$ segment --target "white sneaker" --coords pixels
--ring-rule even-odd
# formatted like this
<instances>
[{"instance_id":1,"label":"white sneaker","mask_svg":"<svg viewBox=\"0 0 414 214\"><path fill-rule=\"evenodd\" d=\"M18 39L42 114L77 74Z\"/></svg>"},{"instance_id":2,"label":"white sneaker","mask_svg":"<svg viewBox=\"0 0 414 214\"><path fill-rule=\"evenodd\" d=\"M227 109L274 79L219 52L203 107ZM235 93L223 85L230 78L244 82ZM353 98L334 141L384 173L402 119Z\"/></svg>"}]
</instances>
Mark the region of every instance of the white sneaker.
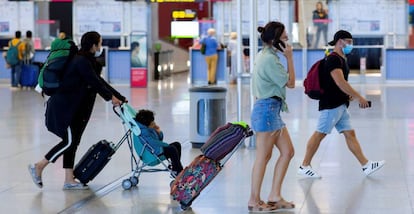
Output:
<instances>
[{"instance_id":1,"label":"white sneaker","mask_svg":"<svg viewBox=\"0 0 414 214\"><path fill-rule=\"evenodd\" d=\"M369 160L367 164L365 164L362 168L363 172L367 175L369 175L378 170L385 164L385 161L384 160L378 161L373 161Z\"/></svg>"},{"instance_id":2,"label":"white sneaker","mask_svg":"<svg viewBox=\"0 0 414 214\"><path fill-rule=\"evenodd\" d=\"M303 166L301 165L298 170L297 173L300 176L307 178L321 178L321 176L314 170L313 170L311 166Z\"/></svg>"}]
</instances>

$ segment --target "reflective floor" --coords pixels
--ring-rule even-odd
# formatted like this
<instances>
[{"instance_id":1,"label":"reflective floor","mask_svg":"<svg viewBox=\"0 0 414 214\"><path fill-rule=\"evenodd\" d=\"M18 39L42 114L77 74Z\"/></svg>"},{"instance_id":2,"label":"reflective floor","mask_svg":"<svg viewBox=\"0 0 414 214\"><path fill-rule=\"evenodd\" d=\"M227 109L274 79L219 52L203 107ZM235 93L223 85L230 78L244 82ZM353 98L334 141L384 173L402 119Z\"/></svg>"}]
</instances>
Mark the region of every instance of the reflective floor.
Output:
<instances>
[{"instance_id":1,"label":"reflective floor","mask_svg":"<svg viewBox=\"0 0 414 214\"><path fill-rule=\"evenodd\" d=\"M251 141L246 140L245 146L236 152L221 172L193 203L191 210L182 211L177 203L170 200L169 193L170 176L164 172L142 174L137 188L123 190L120 183L130 172L130 154L127 144L122 145L107 166L90 184L90 190L76 191L62 191L64 175L61 159L46 168L43 175L44 189L39 189L34 185L27 171L27 164L38 160L60 140L47 131L44 125L44 101L40 95L30 90L12 91L5 82L0 87L0 144L0 213L136 213L154 214L163 213L195 213L200 214L247 213L247 202L249 197L251 169L256 154ZM283 189L283 195L286 200L294 201L296 208L286 213L311 214L325 213L330 214L348 214L352 213L371 214L389 213L402 214L414 213L414 85L381 84L352 84L356 89L373 102L373 108L366 110L359 109L356 102L351 103L350 110L353 124L365 154L370 159L384 159L388 162L381 170L369 177L365 177L358 163L347 148L343 137L335 131L324 140L312 163L314 168L324 177L319 180L297 179L296 170L303 158L307 140L314 131L318 115L317 102L305 97L300 82L296 88L288 91L288 101L290 112L282 115L286 123L295 147L295 155L288 170ZM180 141L183 146L182 164L187 165L201 152L189 143L189 93L188 74L184 73L157 82L153 82L145 89L116 86L129 100L132 107L150 109L156 112L156 120L163 130L167 142ZM119 118L113 113L111 105L99 98L92 117L83 137L76 158L77 162L90 146L103 138L115 142L120 140L125 131ZM227 88L227 121L237 120L237 85L220 85ZM262 197L265 201L270 190L272 169L278 153L275 149L264 180L262 190ZM242 119L249 122L250 102L248 84L242 84Z\"/></svg>"}]
</instances>

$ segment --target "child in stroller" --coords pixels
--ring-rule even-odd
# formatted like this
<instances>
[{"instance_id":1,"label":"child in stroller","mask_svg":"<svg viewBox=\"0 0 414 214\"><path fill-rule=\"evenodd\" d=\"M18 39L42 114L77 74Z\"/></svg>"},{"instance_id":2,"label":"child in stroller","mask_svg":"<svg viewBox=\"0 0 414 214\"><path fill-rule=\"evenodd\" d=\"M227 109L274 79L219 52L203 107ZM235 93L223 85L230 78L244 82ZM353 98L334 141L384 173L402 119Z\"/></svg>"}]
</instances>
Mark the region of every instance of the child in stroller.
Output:
<instances>
[{"instance_id":1,"label":"child in stroller","mask_svg":"<svg viewBox=\"0 0 414 214\"><path fill-rule=\"evenodd\" d=\"M183 169L180 159L181 159L181 146L179 142L174 142L170 144L163 142L163 133L158 125L155 123L154 112L149 110L143 109L139 110L135 117L138 125L141 130L141 135L146 142L155 149L155 154L159 156L163 154L167 159L170 159L174 176L178 175Z\"/></svg>"}]
</instances>

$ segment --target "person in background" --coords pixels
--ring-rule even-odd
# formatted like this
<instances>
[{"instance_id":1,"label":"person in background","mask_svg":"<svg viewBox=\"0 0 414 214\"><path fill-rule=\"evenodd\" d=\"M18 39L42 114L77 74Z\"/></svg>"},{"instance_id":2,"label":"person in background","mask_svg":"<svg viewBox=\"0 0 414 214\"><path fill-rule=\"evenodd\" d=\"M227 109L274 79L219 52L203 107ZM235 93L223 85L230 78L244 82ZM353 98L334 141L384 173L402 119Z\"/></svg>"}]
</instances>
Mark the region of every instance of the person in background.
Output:
<instances>
[{"instance_id":1,"label":"person in background","mask_svg":"<svg viewBox=\"0 0 414 214\"><path fill-rule=\"evenodd\" d=\"M380 169L385 163L385 161L372 161L367 159L363 153L355 132L350 123L350 116L348 109L350 101L354 99L358 100L360 108L369 108L369 102L363 97L348 83L349 67L346 60L346 55L352 51L353 45L352 35L347 31L341 30L335 33L333 41L329 42L329 45L334 46L334 50L335 54L329 54L324 65L325 69L320 74L320 81L321 87L324 91L319 101L319 108L320 114L316 130L307 142L306 153L302 163L297 172L298 175L307 178L322 178L311 166L311 161L314 155L317 151L321 142L327 134L331 133L333 127L340 133L344 135L348 148L360 163L364 173L368 175Z\"/></svg>"},{"instance_id":2,"label":"person in background","mask_svg":"<svg viewBox=\"0 0 414 214\"><path fill-rule=\"evenodd\" d=\"M207 30L207 37L205 37L200 40L200 44L204 44L205 46L205 59L207 66L208 85L214 84L216 84L216 74L217 68L218 54L217 50L221 48L215 37L215 33L216 33L215 29L211 28Z\"/></svg>"},{"instance_id":3,"label":"person in background","mask_svg":"<svg viewBox=\"0 0 414 214\"><path fill-rule=\"evenodd\" d=\"M65 32L61 31L58 36L59 39L63 39L62 40L67 38L67 36Z\"/></svg>"},{"instance_id":4,"label":"person in background","mask_svg":"<svg viewBox=\"0 0 414 214\"><path fill-rule=\"evenodd\" d=\"M243 64L244 72L250 73L248 72L250 72L250 52L249 48L244 48L243 51Z\"/></svg>"},{"instance_id":5,"label":"person in background","mask_svg":"<svg viewBox=\"0 0 414 214\"><path fill-rule=\"evenodd\" d=\"M178 175L183 169L181 161L181 144L178 142L174 142L170 144L163 142L164 135L159 126L155 122L154 113L149 110L141 109L136 115L135 119L138 123L138 125L141 130L141 135L148 144L153 148L156 155L160 155L163 154L166 158L171 160L172 169L174 177Z\"/></svg>"},{"instance_id":6,"label":"person in background","mask_svg":"<svg viewBox=\"0 0 414 214\"><path fill-rule=\"evenodd\" d=\"M32 31L26 31L26 38L23 40L25 47L23 54L23 63L26 64L31 64L34 57L35 52L34 43L32 37Z\"/></svg>"},{"instance_id":7,"label":"person in background","mask_svg":"<svg viewBox=\"0 0 414 214\"><path fill-rule=\"evenodd\" d=\"M59 143L48 151L44 157L34 164L29 164L28 169L33 181L39 188L43 188L42 173L45 167L50 163L54 163L59 157L63 155L63 167L65 170L65 178L63 186L63 190L79 190L88 189L89 187L75 180L73 170L76 152L84 131L88 123L94 106L97 93L106 101L111 101L113 106L118 106L127 101L126 98L113 88L100 76L102 71L102 65L96 61L96 57L100 56L102 51L102 38L99 33L92 31L84 34L81 38L81 48L66 70L59 89L48 99L46 108L45 119L47 129L61 139Z\"/></svg>"},{"instance_id":8,"label":"person in background","mask_svg":"<svg viewBox=\"0 0 414 214\"><path fill-rule=\"evenodd\" d=\"M24 42L21 39L21 31L17 31L15 32L15 36L11 41L10 39L8 48L10 49L13 46L17 48L18 53L16 57L17 63L15 64L11 64L7 61L7 66L11 68L11 85L12 89L17 89L20 85L20 79L23 59L23 55L25 48ZM7 58L7 52L5 52L5 58Z\"/></svg>"},{"instance_id":9,"label":"person in background","mask_svg":"<svg viewBox=\"0 0 414 214\"><path fill-rule=\"evenodd\" d=\"M323 33L324 45L326 46L328 42L327 36L328 26L328 21L329 23L328 16L328 10L323 8L323 3L320 1L316 3L316 8L313 12L313 21L314 25L316 28L316 39L314 44L314 48L318 48L321 33Z\"/></svg>"},{"instance_id":10,"label":"person in background","mask_svg":"<svg viewBox=\"0 0 414 214\"><path fill-rule=\"evenodd\" d=\"M252 92L256 99L251 115L251 120L252 128L256 136L256 156L251 175L251 191L250 198L248 202L248 210L251 212L272 212L278 209L292 209L296 206L291 202L286 202L281 193L282 184L290 162L294 154L294 150L290 136L285 124L280 116L280 112L289 110L286 103L286 88L295 88L295 74L293 60L293 53L292 46L287 43L288 38L285 27L281 22L268 22L265 27L259 27L258 31L263 42L263 48L257 55L252 75ZM274 169L271 189L266 203L261 200L260 192L267 165L272 156L274 146L278 149L280 154L275 164ZM286 58L287 68L282 65L278 52Z\"/></svg>"},{"instance_id":11,"label":"person in background","mask_svg":"<svg viewBox=\"0 0 414 214\"><path fill-rule=\"evenodd\" d=\"M237 76L238 72L237 67L237 33L235 32L231 32L230 35L230 39L227 46L228 51L230 59L230 83L235 84L237 81Z\"/></svg>"}]
</instances>

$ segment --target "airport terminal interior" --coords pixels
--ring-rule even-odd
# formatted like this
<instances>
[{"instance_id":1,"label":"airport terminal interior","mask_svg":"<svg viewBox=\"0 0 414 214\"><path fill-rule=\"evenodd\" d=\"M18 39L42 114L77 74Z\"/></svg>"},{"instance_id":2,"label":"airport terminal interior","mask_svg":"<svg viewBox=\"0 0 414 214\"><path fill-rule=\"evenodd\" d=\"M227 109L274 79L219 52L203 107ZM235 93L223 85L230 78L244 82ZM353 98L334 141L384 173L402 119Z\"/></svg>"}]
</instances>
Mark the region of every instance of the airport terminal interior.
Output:
<instances>
[{"instance_id":1,"label":"airport terminal interior","mask_svg":"<svg viewBox=\"0 0 414 214\"><path fill-rule=\"evenodd\" d=\"M83 33L94 29L102 35L104 51L99 59L104 68L102 77L128 99L128 104L136 110L147 109L155 111L155 120L164 133L164 142L180 142L182 147L182 164L186 167L203 152L194 143L194 126L203 131L204 142L215 129L211 124L222 125L228 122L243 121L249 124L254 99L251 94L251 78L255 56L251 50L263 48L255 29L271 20L280 21L285 24L290 43L293 47L293 58L296 76L295 88L286 90L289 112L280 113L291 138L295 151L282 186L282 198L295 204L295 209L278 209L276 213L301 214L414 214L414 72L414 39L413 30L414 0L279 0L193 0L139 0L135 1L117 0L45 0L23 1L0 0L0 46L2 54L6 54L8 42L17 30L32 31L36 50L33 61L44 63L49 53L49 47L60 31L66 32L78 44ZM123 142L102 171L89 184L88 190L63 190L65 174L61 157L53 164L49 164L42 174L43 188L36 187L28 170L28 165L40 160L61 139L47 130L45 120L47 96L43 96L32 87L10 87L11 72L2 57L0 61L0 160L0 213L45 214L59 213L142 214L224 214L247 213L251 187L252 169L256 156L255 135L246 138L223 166L222 170L186 209L170 196L170 186L173 179L160 163L139 175L138 185L125 189L123 180L130 178L132 158L140 159L128 142ZM351 71L349 82L354 89L373 104L370 108L360 109L356 100L350 103L351 122L364 153L369 160L386 160L386 165L367 177L357 160L348 148L343 135L334 130L322 142L312 162L312 167L321 175L322 179L304 178L296 174L305 154L308 140L315 130L319 118L318 101L310 99L304 92L303 80L313 63L324 56L326 49L333 51L326 43L323 32L319 34L312 14L319 1L330 17L321 22L327 24L327 40L332 40L334 33L341 28L353 33L354 50L346 57ZM122 119L115 113L111 103L98 96L91 118L83 135L74 160L77 164L91 146L102 140L118 143L129 130ZM206 65L197 43L210 27L216 29L217 38L224 48L220 50L217 68L217 84L207 85ZM219 102L211 102L206 97L204 108L198 103L194 113L195 93L192 88L205 88L218 87L222 89ZM272 185L273 168L279 155L276 146L266 170L261 190L261 199L266 201ZM239 53L234 62L225 48L232 32L236 32ZM138 52L140 64L134 65L131 56ZM219 107L224 109L225 114L216 114ZM33 18L25 19L22 13ZM135 53L133 47L140 46Z\"/></svg>"},{"instance_id":2,"label":"airport terminal interior","mask_svg":"<svg viewBox=\"0 0 414 214\"><path fill-rule=\"evenodd\" d=\"M0 93L2 98L1 113L1 128L0 137L3 149L0 150L1 168L0 200L2 212L7 213L150 213L158 214L177 213L247 213L247 203L250 192L251 169L255 156L255 151L248 137L243 146L231 157L222 170L194 201L190 209L183 211L178 203L170 199L170 185L171 179L168 172L142 173L138 186L126 191L121 186L122 180L129 177L130 167L130 153L127 144L123 144L100 174L89 184L90 190L62 191L64 176L61 159L46 168L43 174L44 188L40 189L34 185L27 170L27 165L39 159L60 140L47 131L44 124L44 100L37 92L30 90L10 91L8 84L1 84ZM319 213L333 214L366 213L378 214L399 213L409 214L414 212L413 204L414 124L413 100L414 86L405 84L352 84L356 89L372 101L372 108L359 110L357 102L352 102L349 109L357 136L367 157L374 160L386 160L386 165L376 173L366 177L357 161L347 148L343 136L334 131L323 142L312 163L313 167L322 175L322 179L302 179L297 177L296 172L304 156L307 140L314 131L318 117L317 102L308 98L303 92L303 87L298 83L296 88L288 91L287 100L291 112L281 114L291 135L295 150L295 155L289 167L282 191L284 198L295 203L296 208L282 213L314 214ZM190 123L189 112L190 100L188 91L191 86L188 82L188 73L181 73L164 80L150 83L147 88L130 88L126 86L116 86L129 100L130 105L137 109L150 109L156 112L155 118L165 135L165 142L179 141L182 145L182 165L187 165L201 153L199 149L193 148L189 138ZM90 146L103 139L118 143L125 132L121 121L112 110L112 105L98 98L94 112L80 144L76 158L77 162ZM226 96L227 121L237 121L237 87L233 85L219 85L228 89ZM271 174L278 152L275 147L273 157L269 163L262 189L262 197L265 201L271 187ZM243 87L243 104L242 120L250 123L249 84Z\"/></svg>"}]
</instances>

